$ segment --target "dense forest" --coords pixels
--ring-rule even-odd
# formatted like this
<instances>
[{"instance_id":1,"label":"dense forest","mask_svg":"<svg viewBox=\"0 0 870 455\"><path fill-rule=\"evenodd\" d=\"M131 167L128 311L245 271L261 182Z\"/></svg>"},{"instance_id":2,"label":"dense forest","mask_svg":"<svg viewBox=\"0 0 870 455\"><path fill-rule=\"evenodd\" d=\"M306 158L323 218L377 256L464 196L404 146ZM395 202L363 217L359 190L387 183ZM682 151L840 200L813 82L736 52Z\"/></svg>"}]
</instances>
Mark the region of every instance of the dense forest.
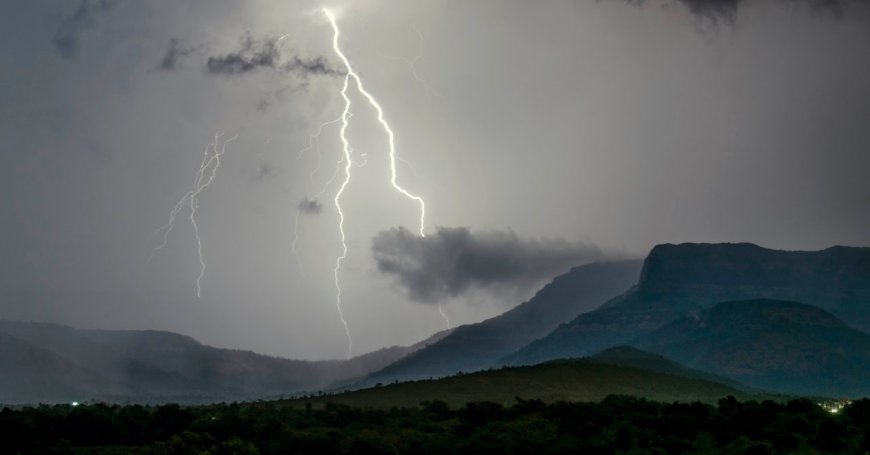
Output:
<instances>
[{"instance_id":1,"label":"dense forest","mask_svg":"<svg viewBox=\"0 0 870 455\"><path fill-rule=\"evenodd\" d=\"M330 405L321 408L280 406L274 403L226 404L196 407L164 406L61 405L3 409L0 415L1 453L90 454L446 454L534 453L538 454L581 453L585 454L822 453L870 454L870 399L857 400L836 413L827 412L811 400L740 402L732 397L720 399L717 405L694 403L662 403L624 396L610 396L600 402L561 402L546 404L540 401L518 399L511 407L482 401L454 409L439 401L425 402L420 407L379 410Z\"/></svg>"}]
</instances>

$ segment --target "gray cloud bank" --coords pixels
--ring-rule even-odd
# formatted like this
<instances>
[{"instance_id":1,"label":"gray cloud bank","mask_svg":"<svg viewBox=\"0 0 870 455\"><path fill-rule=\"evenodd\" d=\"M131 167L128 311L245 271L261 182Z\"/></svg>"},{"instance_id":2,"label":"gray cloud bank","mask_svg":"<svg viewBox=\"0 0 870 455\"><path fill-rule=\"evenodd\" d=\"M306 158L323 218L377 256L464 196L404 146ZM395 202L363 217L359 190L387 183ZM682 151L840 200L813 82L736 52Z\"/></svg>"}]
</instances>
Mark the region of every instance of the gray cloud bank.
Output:
<instances>
[{"instance_id":1,"label":"gray cloud bank","mask_svg":"<svg viewBox=\"0 0 870 455\"><path fill-rule=\"evenodd\" d=\"M435 234L423 238L401 227L380 232L373 240L372 251L379 271L395 277L412 300L424 303L435 303L473 290L524 291L577 265L600 259L603 255L598 246L561 239L537 238L521 238L511 231L490 230L474 232L464 227L450 228L440 227Z\"/></svg>"}]
</instances>

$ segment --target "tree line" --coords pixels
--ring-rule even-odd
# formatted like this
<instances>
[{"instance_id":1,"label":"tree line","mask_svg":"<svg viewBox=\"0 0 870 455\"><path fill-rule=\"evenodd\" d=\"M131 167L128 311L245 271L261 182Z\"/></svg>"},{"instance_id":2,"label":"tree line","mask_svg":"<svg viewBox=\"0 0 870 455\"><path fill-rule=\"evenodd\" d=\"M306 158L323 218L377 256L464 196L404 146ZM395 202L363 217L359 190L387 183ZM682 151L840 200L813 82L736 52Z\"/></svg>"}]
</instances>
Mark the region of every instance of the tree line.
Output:
<instances>
[{"instance_id":1,"label":"tree line","mask_svg":"<svg viewBox=\"0 0 870 455\"><path fill-rule=\"evenodd\" d=\"M541 454L738 454L823 453L870 454L870 399L857 400L835 414L804 398L786 402L740 402L732 397L723 398L715 405L700 403L661 403L633 397L611 396L600 402L545 402L519 399L511 407L482 401L454 409L439 401L423 402L419 407L378 410L327 404L323 408L274 402L221 404L195 407L90 404L86 405L45 405L0 411L0 452L15 454L136 454L151 455L192 454Z\"/></svg>"}]
</instances>

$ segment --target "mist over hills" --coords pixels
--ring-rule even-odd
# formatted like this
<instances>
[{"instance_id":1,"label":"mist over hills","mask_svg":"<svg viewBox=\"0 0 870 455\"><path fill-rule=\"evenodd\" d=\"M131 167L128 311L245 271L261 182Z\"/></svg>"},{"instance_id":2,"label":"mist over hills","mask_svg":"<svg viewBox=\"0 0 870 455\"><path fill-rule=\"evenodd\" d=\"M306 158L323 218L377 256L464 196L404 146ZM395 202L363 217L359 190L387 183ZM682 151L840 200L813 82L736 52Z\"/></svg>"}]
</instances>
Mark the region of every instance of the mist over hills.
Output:
<instances>
[{"instance_id":1,"label":"mist over hills","mask_svg":"<svg viewBox=\"0 0 870 455\"><path fill-rule=\"evenodd\" d=\"M796 301L828 310L853 327L867 331L870 323L870 248L835 247L813 252L797 252L772 250L749 244L668 244L654 247L645 260L639 283L628 292L607 302L598 309L582 314L543 337L504 359L504 363L513 365L532 364L551 359L577 357L588 355L611 346L627 343L658 328L690 311L702 310L721 302L765 298Z\"/></svg>"},{"instance_id":2,"label":"mist over hills","mask_svg":"<svg viewBox=\"0 0 870 455\"><path fill-rule=\"evenodd\" d=\"M361 376L378 369L444 336L448 332L441 332L413 346L386 348L346 360L322 361L301 361L266 356L247 351L216 348L202 344L189 337L170 332L145 331L80 330L56 324L0 321L0 403L30 403L40 401L82 401L94 399L116 402L186 402L191 403L230 400L255 399L321 388L335 382Z\"/></svg>"}]
</instances>

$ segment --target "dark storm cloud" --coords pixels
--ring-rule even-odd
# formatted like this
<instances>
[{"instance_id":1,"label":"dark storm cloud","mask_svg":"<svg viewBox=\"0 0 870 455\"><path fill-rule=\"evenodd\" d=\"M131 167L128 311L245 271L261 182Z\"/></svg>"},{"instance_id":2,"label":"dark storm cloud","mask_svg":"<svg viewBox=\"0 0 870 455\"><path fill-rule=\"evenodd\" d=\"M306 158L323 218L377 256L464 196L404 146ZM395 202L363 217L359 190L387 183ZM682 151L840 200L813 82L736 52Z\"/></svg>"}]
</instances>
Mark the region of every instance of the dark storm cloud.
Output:
<instances>
[{"instance_id":1,"label":"dark storm cloud","mask_svg":"<svg viewBox=\"0 0 870 455\"><path fill-rule=\"evenodd\" d=\"M318 57L306 60L298 57L293 57L292 61L283 66L286 71L304 74L327 76L332 76L343 75L343 72L329 66L328 61L323 57Z\"/></svg>"},{"instance_id":2,"label":"dark storm cloud","mask_svg":"<svg viewBox=\"0 0 870 455\"><path fill-rule=\"evenodd\" d=\"M206 64L206 73L217 75L238 75L248 73L261 68L275 68L280 57L277 47L277 39L271 39L261 42L256 41L248 34L242 40L241 49L226 54L208 57Z\"/></svg>"},{"instance_id":3,"label":"dark storm cloud","mask_svg":"<svg viewBox=\"0 0 870 455\"><path fill-rule=\"evenodd\" d=\"M305 197L299 202L298 209L301 213L314 215L322 212L323 206L321 203L316 200Z\"/></svg>"},{"instance_id":4,"label":"dark storm cloud","mask_svg":"<svg viewBox=\"0 0 870 455\"><path fill-rule=\"evenodd\" d=\"M567 271L570 267L601 258L602 252L597 246L557 239L521 238L511 231L497 231L471 232L467 227L439 228L436 233L426 237L421 237L403 228L395 228L380 232L373 240L372 251L379 270L383 273L395 276L410 298L419 302L432 303L476 289L488 289L523 290L543 280Z\"/></svg>"},{"instance_id":5,"label":"dark storm cloud","mask_svg":"<svg viewBox=\"0 0 870 455\"><path fill-rule=\"evenodd\" d=\"M57 53L63 57L71 59L77 55L79 47L79 39L82 32L95 26L95 17L101 13L106 11L116 4L114 0L82 0L79 6L74 13L63 21L56 31L52 39L52 43L55 47Z\"/></svg>"},{"instance_id":6,"label":"dark storm cloud","mask_svg":"<svg viewBox=\"0 0 870 455\"><path fill-rule=\"evenodd\" d=\"M342 74L339 70L332 68L324 57L305 58L294 55L289 62L282 64L277 38L270 38L262 40L255 40L248 34L242 39L240 48L232 52L208 57L206 61L205 69L208 74L215 75L235 76L253 72L260 69L278 69L293 73L303 77L310 75L323 75L330 76Z\"/></svg>"},{"instance_id":7,"label":"dark storm cloud","mask_svg":"<svg viewBox=\"0 0 870 455\"><path fill-rule=\"evenodd\" d=\"M176 38L170 40L167 51L157 68L164 70L174 70L179 66L181 62L195 51L195 48L191 47L183 47L181 41Z\"/></svg>"}]
</instances>

